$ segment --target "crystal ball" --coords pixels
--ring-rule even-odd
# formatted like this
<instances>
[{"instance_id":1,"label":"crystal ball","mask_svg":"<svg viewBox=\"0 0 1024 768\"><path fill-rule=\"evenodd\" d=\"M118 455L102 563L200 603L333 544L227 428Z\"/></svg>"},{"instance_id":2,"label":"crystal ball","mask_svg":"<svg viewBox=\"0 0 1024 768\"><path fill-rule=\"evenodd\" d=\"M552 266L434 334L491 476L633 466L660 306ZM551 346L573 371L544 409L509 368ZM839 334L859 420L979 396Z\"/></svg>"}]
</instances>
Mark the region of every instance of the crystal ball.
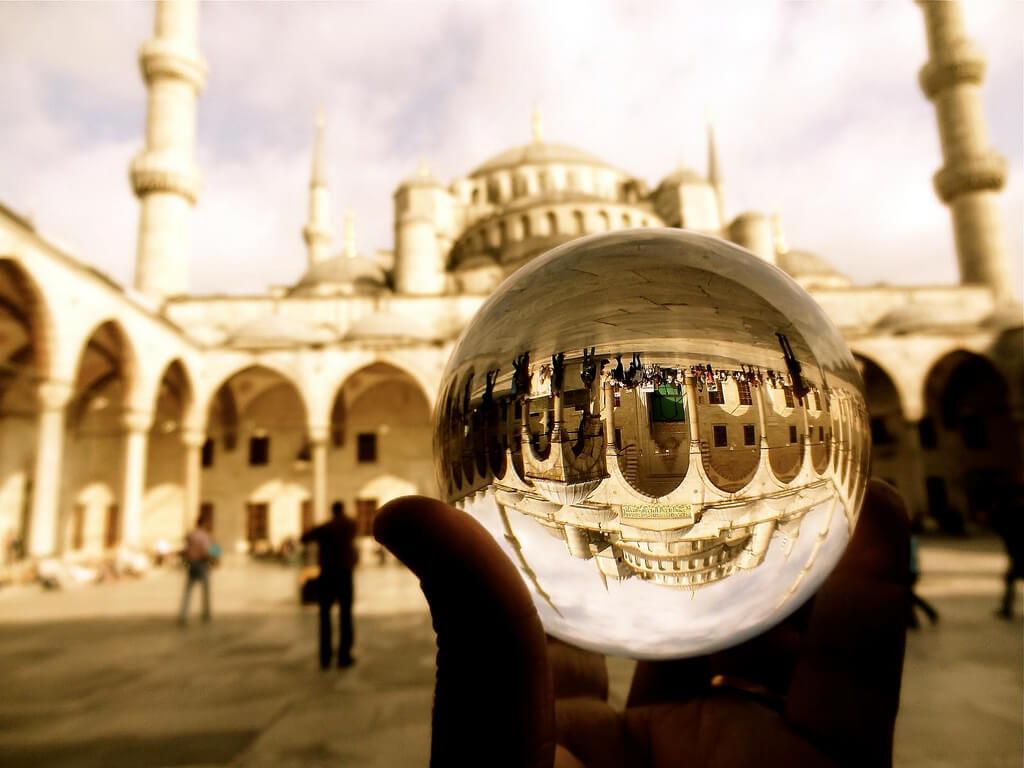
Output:
<instances>
[{"instance_id":1,"label":"crystal ball","mask_svg":"<svg viewBox=\"0 0 1024 768\"><path fill-rule=\"evenodd\" d=\"M446 369L435 414L434 455L442 497L481 522L522 575L547 632L571 644L607 654L654 660L702 654L741 642L780 622L814 593L840 558L856 523L868 476L870 432L862 382L853 356L835 325L813 299L782 270L729 241L675 229L641 229L579 238L538 257L510 275L487 300L459 338Z\"/></svg>"}]
</instances>

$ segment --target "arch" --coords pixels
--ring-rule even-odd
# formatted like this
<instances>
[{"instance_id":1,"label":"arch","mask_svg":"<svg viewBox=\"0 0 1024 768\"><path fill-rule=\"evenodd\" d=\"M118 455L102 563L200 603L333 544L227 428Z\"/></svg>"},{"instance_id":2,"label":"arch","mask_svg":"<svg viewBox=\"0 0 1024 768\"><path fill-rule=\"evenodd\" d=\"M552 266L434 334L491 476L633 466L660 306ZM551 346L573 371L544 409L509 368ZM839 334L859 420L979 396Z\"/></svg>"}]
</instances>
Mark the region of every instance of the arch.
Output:
<instances>
[{"instance_id":1,"label":"arch","mask_svg":"<svg viewBox=\"0 0 1024 768\"><path fill-rule=\"evenodd\" d=\"M966 520L985 523L993 506L1009 484L1021 482L1021 456L1016 430L1006 428L1012 417L1009 387L1004 377L991 361L981 355L958 348L948 353L934 363L924 380L924 416L919 431L925 468L929 511L947 531L960 532Z\"/></svg>"},{"instance_id":2,"label":"arch","mask_svg":"<svg viewBox=\"0 0 1024 768\"><path fill-rule=\"evenodd\" d=\"M599 223L601 231L607 231L611 229L611 221L608 212L604 210L600 210L598 214Z\"/></svg>"},{"instance_id":3,"label":"arch","mask_svg":"<svg viewBox=\"0 0 1024 768\"><path fill-rule=\"evenodd\" d=\"M74 425L83 414L84 408L103 390L111 385L120 385L122 405L133 403L134 388L138 386L138 368L137 355L122 325L116 319L107 319L95 325L90 333L86 334L80 348L74 368L74 391L69 408L69 424Z\"/></svg>"},{"instance_id":4,"label":"arch","mask_svg":"<svg viewBox=\"0 0 1024 768\"><path fill-rule=\"evenodd\" d=\"M522 239L527 239L531 237L531 228L530 217L527 215L523 215L520 220Z\"/></svg>"},{"instance_id":5,"label":"arch","mask_svg":"<svg viewBox=\"0 0 1024 768\"><path fill-rule=\"evenodd\" d=\"M178 403L182 420L187 422L192 413L192 409L195 401L195 396L191 378L185 365L181 358L173 358L164 368L156 383L156 390L150 399L153 404L153 411L155 415L160 411L162 398L170 398Z\"/></svg>"},{"instance_id":6,"label":"arch","mask_svg":"<svg viewBox=\"0 0 1024 768\"><path fill-rule=\"evenodd\" d=\"M43 293L34 279L20 263L6 258L0 258L0 316L6 314L26 328L30 350L29 362L35 377L42 380L51 376L55 338L52 316ZM16 349L11 356L17 353Z\"/></svg>"},{"instance_id":7,"label":"arch","mask_svg":"<svg viewBox=\"0 0 1024 768\"><path fill-rule=\"evenodd\" d=\"M292 372L282 366L266 361L255 362L249 362L232 369L221 376L213 387L207 390L203 398L197 398L196 406L198 415L205 426L205 420L216 397L223 386L237 376L250 371L260 370L278 375L294 387L298 393L304 412L308 414L310 410L305 391L300 381L295 378Z\"/></svg>"},{"instance_id":8,"label":"arch","mask_svg":"<svg viewBox=\"0 0 1024 768\"><path fill-rule=\"evenodd\" d=\"M559 230L557 216L553 211L548 211L545 216L548 229L548 235L552 236L559 234Z\"/></svg>"},{"instance_id":9,"label":"arch","mask_svg":"<svg viewBox=\"0 0 1024 768\"><path fill-rule=\"evenodd\" d=\"M627 212L623 212L621 215L621 222L623 228L628 228L632 227L632 220L630 214Z\"/></svg>"},{"instance_id":10,"label":"arch","mask_svg":"<svg viewBox=\"0 0 1024 768\"><path fill-rule=\"evenodd\" d=\"M583 212L579 210L574 210L572 213L572 217L574 225L574 233L577 235L581 235L585 234L585 220Z\"/></svg>"}]
</instances>

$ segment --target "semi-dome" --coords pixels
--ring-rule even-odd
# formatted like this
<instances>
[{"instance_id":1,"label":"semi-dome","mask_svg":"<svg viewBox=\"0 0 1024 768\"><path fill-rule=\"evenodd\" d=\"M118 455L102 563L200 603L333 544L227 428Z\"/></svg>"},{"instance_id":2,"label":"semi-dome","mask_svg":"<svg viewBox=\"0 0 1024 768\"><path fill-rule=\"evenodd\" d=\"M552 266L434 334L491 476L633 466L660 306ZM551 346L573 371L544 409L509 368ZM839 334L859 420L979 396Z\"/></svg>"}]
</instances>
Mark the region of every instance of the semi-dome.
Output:
<instances>
[{"instance_id":1,"label":"semi-dome","mask_svg":"<svg viewBox=\"0 0 1024 768\"><path fill-rule=\"evenodd\" d=\"M325 343L332 340L337 335L331 330L324 327L315 327L289 316L275 314L262 317L241 326L228 336L228 343L233 346L250 348L255 347L274 347Z\"/></svg>"},{"instance_id":2,"label":"semi-dome","mask_svg":"<svg viewBox=\"0 0 1024 768\"><path fill-rule=\"evenodd\" d=\"M566 145L535 141L519 146L513 147L493 156L473 171L470 176L484 175L497 171L525 165L545 165L550 164L583 165L615 170L612 166L588 151Z\"/></svg>"},{"instance_id":3,"label":"semi-dome","mask_svg":"<svg viewBox=\"0 0 1024 768\"><path fill-rule=\"evenodd\" d=\"M850 281L823 258L819 255L811 252L799 250L788 250L775 256L777 265L795 279L809 279L820 282L849 285Z\"/></svg>"},{"instance_id":4,"label":"semi-dome","mask_svg":"<svg viewBox=\"0 0 1024 768\"><path fill-rule=\"evenodd\" d=\"M344 340L351 341L414 340L419 341L428 340L433 337L420 323L410 317L387 312L375 312L355 320L344 335Z\"/></svg>"},{"instance_id":5,"label":"semi-dome","mask_svg":"<svg viewBox=\"0 0 1024 768\"><path fill-rule=\"evenodd\" d=\"M304 293L333 288L347 288L356 292L373 292L384 288L387 283L385 272L377 262L362 256L348 256L340 254L315 264L309 268L296 285L294 291Z\"/></svg>"}]
</instances>

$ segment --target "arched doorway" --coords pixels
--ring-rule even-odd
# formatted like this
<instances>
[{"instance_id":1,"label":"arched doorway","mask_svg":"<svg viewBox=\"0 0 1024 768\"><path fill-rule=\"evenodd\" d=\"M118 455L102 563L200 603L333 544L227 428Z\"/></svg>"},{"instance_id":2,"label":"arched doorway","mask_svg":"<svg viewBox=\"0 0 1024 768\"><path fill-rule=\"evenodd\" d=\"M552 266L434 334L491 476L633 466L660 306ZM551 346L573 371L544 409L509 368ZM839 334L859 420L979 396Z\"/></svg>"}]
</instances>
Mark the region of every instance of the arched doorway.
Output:
<instances>
[{"instance_id":1,"label":"arched doorway","mask_svg":"<svg viewBox=\"0 0 1024 768\"><path fill-rule=\"evenodd\" d=\"M287 539L297 539L311 510L311 462L305 401L295 383L280 373L263 366L254 366L234 373L220 385L211 399L207 416L206 441L202 450L200 507L212 516L214 537L226 551L246 551L257 554L276 549Z\"/></svg>"},{"instance_id":2,"label":"arched doorway","mask_svg":"<svg viewBox=\"0 0 1024 768\"><path fill-rule=\"evenodd\" d=\"M8 260L0 260L0 565L7 565L25 554L29 530L34 466L36 458L39 405L37 397L38 386L48 375L48 352L46 340L47 314L42 296L31 279L18 264Z\"/></svg>"},{"instance_id":3,"label":"arched doorway","mask_svg":"<svg viewBox=\"0 0 1024 768\"><path fill-rule=\"evenodd\" d=\"M392 498L414 492L429 495L438 495L432 455L432 423L429 402L421 387L410 374L388 363L373 363L355 372L346 379L335 396L332 406L331 440L328 464L328 499L343 501L347 512L357 520L359 536L372 535L372 520L377 508ZM372 490L373 496L359 495Z\"/></svg>"},{"instance_id":4,"label":"arched doorway","mask_svg":"<svg viewBox=\"0 0 1024 768\"><path fill-rule=\"evenodd\" d=\"M192 386L184 365L180 360L174 360L165 368L156 391L153 409L153 419L147 442L146 478L143 511L143 542L146 547L161 551L176 548L187 525L193 522L198 510L186 510L185 471L186 450L183 441L183 425L193 398Z\"/></svg>"},{"instance_id":5,"label":"arched doorway","mask_svg":"<svg viewBox=\"0 0 1024 768\"><path fill-rule=\"evenodd\" d=\"M59 550L93 556L125 544L137 546L142 520L135 518L142 511L132 506L125 508L126 446L125 418L130 389L135 381L134 353L121 326L114 321L107 321L96 328L85 341L79 357L73 392L66 411L65 455L63 476L65 483L65 503L59 517Z\"/></svg>"},{"instance_id":6,"label":"arched doorway","mask_svg":"<svg viewBox=\"0 0 1024 768\"><path fill-rule=\"evenodd\" d=\"M911 480L906 474L907 464L913 457L907 455L918 450L908 439L906 424L900 396L894 382L887 372L871 359L861 355L855 355L862 376L870 418L870 427L872 446L872 474L899 488L907 500L918 491L909 487Z\"/></svg>"},{"instance_id":7,"label":"arched doorway","mask_svg":"<svg viewBox=\"0 0 1024 768\"><path fill-rule=\"evenodd\" d=\"M962 533L966 522L986 523L993 496L1006 482L1011 482L1020 471L1019 446L1011 422L1012 416L1006 382L994 365L979 355L959 350L945 356L934 365L926 378L924 388L925 415L919 425L929 512L947 531Z\"/></svg>"}]
</instances>

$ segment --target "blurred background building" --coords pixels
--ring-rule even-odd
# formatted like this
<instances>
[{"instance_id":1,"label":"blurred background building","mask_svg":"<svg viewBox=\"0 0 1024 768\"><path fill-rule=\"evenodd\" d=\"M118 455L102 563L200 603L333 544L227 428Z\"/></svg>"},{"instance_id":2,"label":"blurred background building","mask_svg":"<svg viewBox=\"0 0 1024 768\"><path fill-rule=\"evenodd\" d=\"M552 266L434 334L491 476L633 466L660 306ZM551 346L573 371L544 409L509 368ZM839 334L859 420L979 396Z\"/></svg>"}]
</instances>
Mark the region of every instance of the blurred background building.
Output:
<instances>
[{"instance_id":1,"label":"blurred background building","mask_svg":"<svg viewBox=\"0 0 1024 768\"><path fill-rule=\"evenodd\" d=\"M201 192L195 154L196 101L208 71L198 46L199 6L188 0L156 4L154 35L140 48L140 65L149 100L143 148L131 163L130 180L140 206L134 290L122 287L52 242L29 221L0 205L0 524L6 555L94 557L119 548L150 550L179 538L201 508L213 514L215 536L235 552L275 546L325 517L331 500L341 499L366 534L375 508L397 495L437 493L431 454L431 415L445 364L460 331L505 276L537 255L580 235L638 227L681 227L730 239L787 272L821 304L841 329L860 362L870 404L875 473L899 486L917 516L954 532L983 521L992 492L1021 473L1024 397L1021 308L1014 301L997 198L1006 178L1006 163L989 147L979 94L985 67L983 55L965 39L959 3L923 3L929 58L919 73L922 90L935 106L943 156L934 190L951 211L961 284L859 287L821 256L788 246L779 216L731 211L711 125L704 172L680 166L652 185L579 148L547 141L536 109L527 143L497 153L460 178L442 182L423 165L397 185L394 195L394 241L392 251L361 251L351 215L335 244L324 152L324 121L317 119L311 150L308 220L301 232L309 267L297 283L256 296L191 297L188 276L190 214Z\"/></svg>"}]
</instances>

